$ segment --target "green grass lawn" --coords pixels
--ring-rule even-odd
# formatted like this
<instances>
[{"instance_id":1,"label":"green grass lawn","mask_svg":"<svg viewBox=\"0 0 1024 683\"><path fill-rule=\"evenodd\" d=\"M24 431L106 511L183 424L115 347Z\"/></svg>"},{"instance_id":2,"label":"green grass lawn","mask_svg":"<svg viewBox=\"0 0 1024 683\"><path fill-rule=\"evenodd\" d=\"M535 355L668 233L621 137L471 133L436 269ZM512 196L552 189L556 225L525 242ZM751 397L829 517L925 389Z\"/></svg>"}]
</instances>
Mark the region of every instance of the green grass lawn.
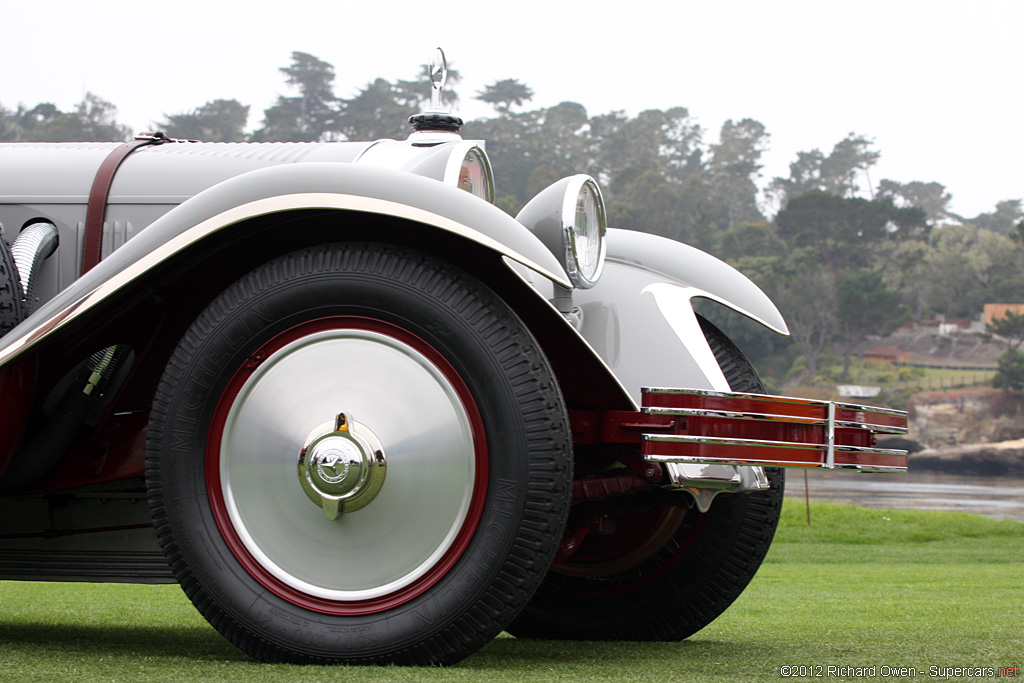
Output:
<instances>
[{"instance_id":1,"label":"green grass lawn","mask_svg":"<svg viewBox=\"0 0 1024 683\"><path fill-rule=\"evenodd\" d=\"M914 667L919 679L968 681L970 677L930 677L929 667L981 667L1024 667L1024 524L956 513L879 510L812 502L812 526L806 526L803 501L786 501L780 532L759 574L735 604L707 628L683 643L570 643L520 640L504 635L453 669L422 669L264 665L250 659L229 645L199 616L176 586L153 586L0 582L0 681L380 681L657 681L780 680L782 666L819 667L822 680L868 680L852 671L830 676L828 667L875 667L875 677L900 680L883 667Z\"/></svg>"}]
</instances>

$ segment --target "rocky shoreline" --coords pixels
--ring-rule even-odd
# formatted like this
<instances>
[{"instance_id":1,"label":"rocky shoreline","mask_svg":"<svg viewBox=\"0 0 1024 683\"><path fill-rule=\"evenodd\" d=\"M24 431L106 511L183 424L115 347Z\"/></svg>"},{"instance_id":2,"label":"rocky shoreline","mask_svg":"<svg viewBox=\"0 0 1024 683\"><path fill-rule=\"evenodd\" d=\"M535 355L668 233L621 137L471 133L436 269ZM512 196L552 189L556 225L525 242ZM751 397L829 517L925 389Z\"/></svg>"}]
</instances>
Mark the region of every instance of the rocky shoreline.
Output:
<instances>
[{"instance_id":1,"label":"rocky shoreline","mask_svg":"<svg viewBox=\"0 0 1024 683\"><path fill-rule=\"evenodd\" d=\"M917 396L910 408L909 434L880 440L881 447L903 448L910 452L910 467L912 471L926 471L967 476L984 476L1024 478L1024 408L1017 399L1011 401L995 390L973 392L937 397L930 400Z\"/></svg>"},{"instance_id":2,"label":"rocky shoreline","mask_svg":"<svg viewBox=\"0 0 1024 683\"><path fill-rule=\"evenodd\" d=\"M1024 478L1024 438L1009 441L948 446L922 449L910 455L909 464L911 471L930 471L969 476L1008 476Z\"/></svg>"}]
</instances>

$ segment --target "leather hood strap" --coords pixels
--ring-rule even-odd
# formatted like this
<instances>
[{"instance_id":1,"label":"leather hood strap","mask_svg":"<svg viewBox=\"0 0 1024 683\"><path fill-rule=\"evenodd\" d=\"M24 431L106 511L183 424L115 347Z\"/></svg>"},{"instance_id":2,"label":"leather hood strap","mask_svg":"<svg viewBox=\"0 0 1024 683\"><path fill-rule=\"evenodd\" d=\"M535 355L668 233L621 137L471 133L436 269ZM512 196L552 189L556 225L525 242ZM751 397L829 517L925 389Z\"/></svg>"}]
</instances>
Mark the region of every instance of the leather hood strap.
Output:
<instances>
[{"instance_id":1,"label":"leather hood strap","mask_svg":"<svg viewBox=\"0 0 1024 683\"><path fill-rule=\"evenodd\" d=\"M142 147L162 144L173 140L162 133L143 133L132 140L112 150L101 164L95 175L88 200L81 267L82 276L98 264L101 258L103 228L108 198L113 179L121 163L131 154Z\"/></svg>"}]
</instances>

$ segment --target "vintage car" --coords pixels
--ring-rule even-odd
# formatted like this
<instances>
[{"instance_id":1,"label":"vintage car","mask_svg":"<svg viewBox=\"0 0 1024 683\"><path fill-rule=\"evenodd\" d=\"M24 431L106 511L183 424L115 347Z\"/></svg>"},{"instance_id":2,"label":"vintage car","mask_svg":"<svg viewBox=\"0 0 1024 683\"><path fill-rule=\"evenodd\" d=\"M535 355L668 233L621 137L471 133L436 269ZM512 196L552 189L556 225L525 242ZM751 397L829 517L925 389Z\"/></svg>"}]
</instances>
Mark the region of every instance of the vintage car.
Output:
<instances>
[{"instance_id":1,"label":"vintage car","mask_svg":"<svg viewBox=\"0 0 1024 683\"><path fill-rule=\"evenodd\" d=\"M461 139L458 119L439 107L444 59L432 65L435 106L415 117L408 140L324 143L207 144L146 134L126 144L0 144L0 580L177 582L211 624L245 652L264 661L436 664L458 662L505 629L518 637L678 641L714 620L750 582L772 540L782 505L784 466L896 471L906 469L906 453L876 447L876 434L905 432L906 415L889 410L767 395L750 363L721 331L693 311L692 299L708 298L783 335L787 325L772 302L740 272L692 247L648 234L606 228L602 191L590 176L566 177L541 192L514 218L494 206L492 172L483 142Z\"/></svg>"}]
</instances>

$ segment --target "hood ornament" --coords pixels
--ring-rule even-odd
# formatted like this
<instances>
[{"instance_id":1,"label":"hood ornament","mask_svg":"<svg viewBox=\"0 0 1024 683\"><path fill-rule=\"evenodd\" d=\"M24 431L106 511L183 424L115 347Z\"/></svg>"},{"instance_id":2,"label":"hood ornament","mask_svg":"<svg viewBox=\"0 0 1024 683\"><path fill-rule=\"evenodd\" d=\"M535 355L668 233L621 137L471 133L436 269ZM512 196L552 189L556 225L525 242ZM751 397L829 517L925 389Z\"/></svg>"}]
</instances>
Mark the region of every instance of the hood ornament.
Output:
<instances>
[{"instance_id":1,"label":"hood ornament","mask_svg":"<svg viewBox=\"0 0 1024 683\"><path fill-rule=\"evenodd\" d=\"M415 137L418 133L453 133L457 135L463 124L463 119L453 115L444 107L442 97L442 90L446 82L448 73L446 60L443 50L439 47L433 51L428 67L428 74L431 84L431 92L430 105L424 112L410 117L409 122L413 128Z\"/></svg>"},{"instance_id":2,"label":"hood ornament","mask_svg":"<svg viewBox=\"0 0 1024 683\"><path fill-rule=\"evenodd\" d=\"M433 51L430 63L428 67L428 73L431 83L431 103L429 111L436 112L445 112L444 108L442 104L442 91L447 79L447 66L445 56L442 49L439 47Z\"/></svg>"}]
</instances>

